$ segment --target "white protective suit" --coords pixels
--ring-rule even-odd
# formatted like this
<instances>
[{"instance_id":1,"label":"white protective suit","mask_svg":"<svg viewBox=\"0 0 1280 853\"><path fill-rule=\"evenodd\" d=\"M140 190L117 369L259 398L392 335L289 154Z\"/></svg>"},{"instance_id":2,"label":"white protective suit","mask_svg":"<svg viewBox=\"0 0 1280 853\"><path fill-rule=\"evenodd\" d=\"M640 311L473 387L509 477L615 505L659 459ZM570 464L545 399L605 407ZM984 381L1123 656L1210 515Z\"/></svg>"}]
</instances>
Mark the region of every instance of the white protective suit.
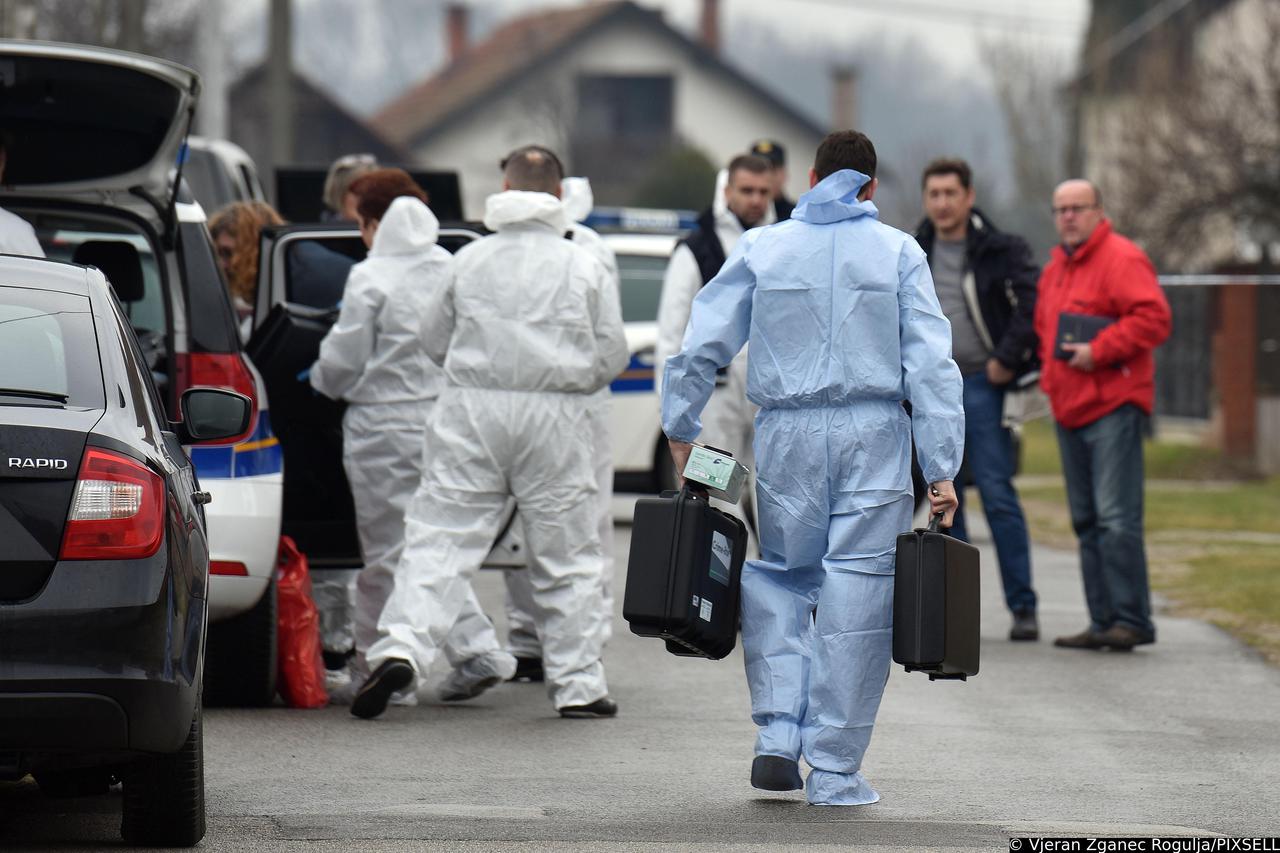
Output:
<instances>
[{"instance_id":1,"label":"white protective suit","mask_svg":"<svg viewBox=\"0 0 1280 853\"><path fill-rule=\"evenodd\" d=\"M728 367L727 375L717 379L717 386L703 412L700 442L726 450L754 473L754 418L759 408L746 397L748 352L745 347ZM693 301L704 285L698 264L691 249L682 241L674 251L664 276L658 312L658 335L655 348L655 364L664 365L667 359L680 351L690 316ZM721 170L718 176L712 207L716 233L726 257L731 255L744 232L743 224L728 207L725 194L728 178L727 170ZM752 508L746 505L735 507L717 502L722 509L745 518ZM777 220L771 204L758 226L766 226ZM755 523L749 523L748 528L754 541ZM659 368L659 389L661 393L661 372Z\"/></svg>"},{"instance_id":2,"label":"white protective suit","mask_svg":"<svg viewBox=\"0 0 1280 853\"><path fill-rule=\"evenodd\" d=\"M913 432L926 481L952 480L960 466L964 437L961 377L951 356L951 328L939 305L924 253L910 236L879 222L876 206L857 197L868 176L844 169L825 178L800 199L790 221L747 232L714 280L698 293L682 351L665 363L662 426L672 440L690 442L701 432L698 416L712 391L716 371L750 341L748 395L760 408L756 438L762 559L748 561L742 573L741 611L744 657L757 733L756 754L797 761L802 755L811 769L806 785L810 804L867 805L880 797L860 771L890 668L896 536L910 528L912 509L910 444ZM900 403L905 399L914 405L910 419Z\"/></svg>"},{"instance_id":3,"label":"white protective suit","mask_svg":"<svg viewBox=\"0 0 1280 853\"><path fill-rule=\"evenodd\" d=\"M10 254L44 258L45 254L37 238L33 227L24 219L0 207L0 254Z\"/></svg>"},{"instance_id":4,"label":"white protective suit","mask_svg":"<svg viewBox=\"0 0 1280 853\"><path fill-rule=\"evenodd\" d=\"M364 655L378 638L377 622L391 591L404 540L404 513L421 479L426 423L444 381L442 372L424 350L421 329L434 296L451 285L454 258L437 243L439 223L427 206L416 199L404 196L393 201L379 225L367 259L353 267L343 295L339 318L323 341L309 380L318 392L350 403L344 417L344 468L352 491L364 565L358 576L355 607L355 684L369 674ZM469 588L462 612L445 646L446 657L455 668L478 657L507 678L514 670L515 660L501 650L493 628Z\"/></svg>"},{"instance_id":5,"label":"white protective suit","mask_svg":"<svg viewBox=\"0 0 1280 853\"><path fill-rule=\"evenodd\" d=\"M466 246L455 257L454 284L435 299L422 333L430 357L445 368L446 383L429 423L427 443L433 450L406 516L405 548L396 572L396 585L379 621L380 638L368 652L371 669L394 657L410 661L419 678L427 671L470 595L470 580L491 546L510 496L518 503L531 558L528 572L549 692L557 709L590 704L607 695L598 633L591 628L601 609L599 582L603 558L598 531L598 489L593 468L592 396L623 370L628 358L617 292L605 267L589 253L564 238L569 225L560 200L546 193L507 191L488 198L484 224L496 233Z\"/></svg>"},{"instance_id":6,"label":"white protective suit","mask_svg":"<svg viewBox=\"0 0 1280 853\"><path fill-rule=\"evenodd\" d=\"M612 395L606 385L591 398L590 418L594 437L595 473L600 503L599 535L604 559L600 579L601 606L592 629L598 636L602 648L612 636L613 612L612 582L614 571L614 529L612 506L614 470L609 419ZM533 589L528 571L512 570L505 573L507 583L506 612L508 624L507 650L518 658L540 659L542 649L533 615ZM620 295L620 278L615 254L596 232L580 223L593 209L593 195L587 178L571 177L562 181L562 202L570 222L573 242L592 253L606 268Z\"/></svg>"}]
</instances>

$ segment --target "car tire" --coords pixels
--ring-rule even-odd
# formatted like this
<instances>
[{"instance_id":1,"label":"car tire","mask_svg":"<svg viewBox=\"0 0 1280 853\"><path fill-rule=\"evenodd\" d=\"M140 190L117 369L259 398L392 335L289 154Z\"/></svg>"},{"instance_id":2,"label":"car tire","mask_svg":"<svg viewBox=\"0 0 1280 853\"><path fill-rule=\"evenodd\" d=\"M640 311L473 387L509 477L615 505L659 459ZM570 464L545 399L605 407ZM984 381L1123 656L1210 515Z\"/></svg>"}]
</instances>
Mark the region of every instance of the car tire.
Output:
<instances>
[{"instance_id":1,"label":"car tire","mask_svg":"<svg viewBox=\"0 0 1280 853\"><path fill-rule=\"evenodd\" d=\"M654 459L653 477L655 492L679 491L679 480L667 441L665 437L660 437L655 450Z\"/></svg>"},{"instance_id":2,"label":"car tire","mask_svg":"<svg viewBox=\"0 0 1280 853\"><path fill-rule=\"evenodd\" d=\"M273 578L258 603L250 610L228 620L211 625L207 642L205 673L205 700L208 705L251 707L268 706L275 700L277 673L277 601L276 584Z\"/></svg>"},{"instance_id":3,"label":"car tire","mask_svg":"<svg viewBox=\"0 0 1280 853\"><path fill-rule=\"evenodd\" d=\"M68 798L105 795L115 780L111 768L87 768L65 769L40 771L32 774L43 795L52 798Z\"/></svg>"},{"instance_id":4,"label":"car tire","mask_svg":"<svg viewBox=\"0 0 1280 853\"><path fill-rule=\"evenodd\" d=\"M197 705L188 735L181 748L176 753L148 758L131 765L124 771L121 833L126 842L137 845L181 847L195 846L206 833L206 822L201 707Z\"/></svg>"}]
</instances>

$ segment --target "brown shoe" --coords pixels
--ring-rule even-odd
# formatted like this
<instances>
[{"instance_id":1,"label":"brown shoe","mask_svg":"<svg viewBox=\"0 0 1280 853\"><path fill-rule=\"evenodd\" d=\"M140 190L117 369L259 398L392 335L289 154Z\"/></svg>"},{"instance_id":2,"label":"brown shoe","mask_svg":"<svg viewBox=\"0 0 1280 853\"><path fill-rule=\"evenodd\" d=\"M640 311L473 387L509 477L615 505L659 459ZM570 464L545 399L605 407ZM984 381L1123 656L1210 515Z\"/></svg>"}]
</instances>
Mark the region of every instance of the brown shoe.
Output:
<instances>
[{"instance_id":1,"label":"brown shoe","mask_svg":"<svg viewBox=\"0 0 1280 853\"><path fill-rule=\"evenodd\" d=\"M1124 625L1115 625L1096 636L1099 642L1113 651L1126 652L1131 651L1136 646L1153 642L1153 638L1148 637Z\"/></svg>"},{"instance_id":2,"label":"brown shoe","mask_svg":"<svg viewBox=\"0 0 1280 853\"><path fill-rule=\"evenodd\" d=\"M1085 649L1098 650L1104 648L1106 644L1102 640L1102 634L1096 633L1091 629L1087 629L1078 634L1059 637L1055 639L1054 644L1057 647L1079 649Z\"/></svg>"}]
</instances>

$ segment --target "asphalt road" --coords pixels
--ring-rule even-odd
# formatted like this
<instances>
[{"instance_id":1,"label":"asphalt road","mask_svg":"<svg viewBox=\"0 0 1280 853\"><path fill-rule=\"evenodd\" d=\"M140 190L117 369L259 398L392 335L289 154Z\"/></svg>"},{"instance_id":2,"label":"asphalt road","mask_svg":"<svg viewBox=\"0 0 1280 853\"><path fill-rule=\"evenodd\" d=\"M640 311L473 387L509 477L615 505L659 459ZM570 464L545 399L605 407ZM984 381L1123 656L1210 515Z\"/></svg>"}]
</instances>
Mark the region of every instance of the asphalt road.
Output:
<instances>
[{"instance_id":1,"label":"asphalt road","mask_svg":"<svg viewBox=\"0 0 1280 853\"><path fill-rule=\"evenodd\" d=\"M612 694L622 705L617 720L568 721L557 718L540 685L505 685L468 704L393 708L376 722L357 721L339 706L316 711L211 709L205 715L209 831L203 849L339 851L430 850L844 850L854 846L891 850L1007 850L1012 835L1276 834L1280 824L1280 673L1222 632L1199 621L1159 617L1160 643L1127 655L1054 649L1049 642L1011 645L992 552L984 541L984 637L982 673L967 683L936 682L894 671L864 770L884 797L878 805L850 809L812 808L797 794L764 794L748 786L753 733L740 653L720 663L667 656L660 642L631 636L619 614L606 658ZM0 848L70 851L118 848L119 790L100 798L45 800L30 782L0 785ZM1084 627L1084 610L1074 555L1038 548L1035 567L1045 639ZM485 572L478 589L489 613L500 615L501 577ZM629 530L618 527L618 589L622 585Z\"/></svg>"}]
</instances>

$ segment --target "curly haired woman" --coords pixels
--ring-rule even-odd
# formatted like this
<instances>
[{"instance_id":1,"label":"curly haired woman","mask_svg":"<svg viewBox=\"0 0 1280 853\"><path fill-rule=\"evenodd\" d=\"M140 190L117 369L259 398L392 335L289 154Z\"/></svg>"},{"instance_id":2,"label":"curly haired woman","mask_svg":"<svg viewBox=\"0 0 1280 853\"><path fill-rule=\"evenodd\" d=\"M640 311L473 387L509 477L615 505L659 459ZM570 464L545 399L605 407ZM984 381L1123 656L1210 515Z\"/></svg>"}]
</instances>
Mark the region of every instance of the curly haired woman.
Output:
<instances>
[{"instance_id":1,"label":"curly haired woman","mask_svg":"<svg viewBox=\"0 0 1280 853\"><path fill-rule=\"evenodd\" d=\"M211 218L209 227L237 316L243 321L252 315L258 273L260 234L263 227L285 224L283 219L269 204L259 201L243 201L230 204L222 208Z\"/></svg>"}]
</instances>

